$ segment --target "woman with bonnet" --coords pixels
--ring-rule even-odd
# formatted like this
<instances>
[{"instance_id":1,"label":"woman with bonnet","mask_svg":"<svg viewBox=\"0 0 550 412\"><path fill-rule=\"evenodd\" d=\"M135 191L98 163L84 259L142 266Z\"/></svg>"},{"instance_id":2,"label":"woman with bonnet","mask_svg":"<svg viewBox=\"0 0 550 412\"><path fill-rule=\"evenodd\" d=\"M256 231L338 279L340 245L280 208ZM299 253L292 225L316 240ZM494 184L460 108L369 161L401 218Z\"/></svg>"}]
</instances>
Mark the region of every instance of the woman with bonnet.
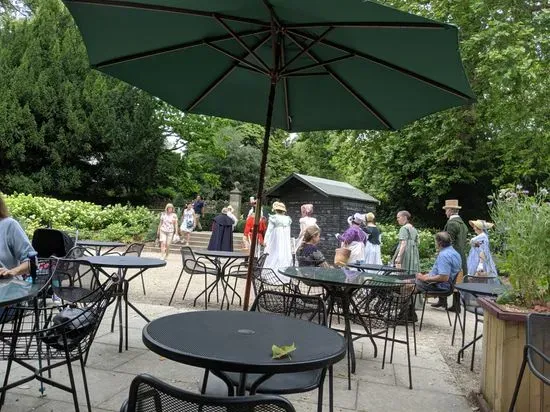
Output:
<instances>
[{"instance_id":1,"label":"woman with bonnet","mask_svg":"<svg viewBox=\"0 0 550 412\"><path fill-rule=\"evenodd\" d=\"M367 235L367 241L365 249L365 264L371 264L382 265L381 250L381 233L375 222L375 217L374 213L370 212L365 215L367 224L365 231Z\"/></svg>"},{"instance_id":2,"label":"woman with bonnet","mask_svg":"<svg viewBox=\"0 0 550 412\"><path fill-rule=\"evenodd\" d=\"M318 227L316 218L312 217L313 211L313 204L303 204L301 207L301 217L299 221L300 225L300 233L296 244L298 249L299 248L304 239L305 232L307 228L313 226Z\"/></svg>"}]
</instances>

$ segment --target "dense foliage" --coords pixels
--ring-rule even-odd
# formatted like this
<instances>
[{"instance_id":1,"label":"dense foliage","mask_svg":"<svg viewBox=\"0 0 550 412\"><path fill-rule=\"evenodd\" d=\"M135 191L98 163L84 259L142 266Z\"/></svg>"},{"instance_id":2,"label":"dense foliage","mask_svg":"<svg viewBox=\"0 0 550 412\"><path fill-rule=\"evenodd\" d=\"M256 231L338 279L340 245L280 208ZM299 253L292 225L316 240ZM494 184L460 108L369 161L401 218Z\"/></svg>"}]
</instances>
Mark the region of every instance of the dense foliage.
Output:
<instances>
[{"instance_id":1,"label":"dense foliage","mask_svg":"<svg viewBox=\"0 0 550 412\"><path fill-rule=\"evenodd\" d=\"M180 207L199 191L208 199L226 199L235 181L240 181L244 198L255 194L263 127L233 121L182 113L133 87L89 69L85 50L76 26L60 0L0 0L0 190L10 194L14 191L90 201L98 203L127 202L158 205L172 199ZM347 181L382 200L378 219L390 219L399 208L412 211L416 226L442 227L445 219L440 207L445 198L459 198L466 218L487 218L486 196L504 185L521 182L528 188L550 185L550 81L548 59L550 40L550 8L538 0L473 0L469 1L425 0L386 0L381 3L460 26L460 48L466 71L478 100L476 104L432 115L396 132L342 131L312 132L291 136L278 130L272 134L268 162L267 187L274 184L293 171Z\"/></svg>"},{"instance_id":2,"label":"dense foliage","mask_svg":"<svg viewBox=\"0 0 550 412\"><path fill-rule=\"evenodd\" d=\"M518 186L517 190L502 189L495 197L491 210L491 216L495 223L495 245L500 254L499 265L500 269L509 273L510 282L513 287L513 293L503 297L504 301L511 297L515 302L528 307L550 304L550 255L546 252L550 246L550 199L548 190L542 189L533 195Z\"/></svg>"},{"instance_id":3,"label":"dense foliage","mask_svg":"<svg viewBox=\"0 0 550 412\"><path fill-rule=\"evenodd\" d=\"M80 201L63 201L52 198L19 194L3 195L12 216L21 223L27 233L31 238L35 229L48 226L73 233L78 230L78 238L130 242L143 240L149 228L157 223L157 216L144 207L137 207L123 206L119 204L102 207L92 203Z\"/></svg>"}]
</instances>

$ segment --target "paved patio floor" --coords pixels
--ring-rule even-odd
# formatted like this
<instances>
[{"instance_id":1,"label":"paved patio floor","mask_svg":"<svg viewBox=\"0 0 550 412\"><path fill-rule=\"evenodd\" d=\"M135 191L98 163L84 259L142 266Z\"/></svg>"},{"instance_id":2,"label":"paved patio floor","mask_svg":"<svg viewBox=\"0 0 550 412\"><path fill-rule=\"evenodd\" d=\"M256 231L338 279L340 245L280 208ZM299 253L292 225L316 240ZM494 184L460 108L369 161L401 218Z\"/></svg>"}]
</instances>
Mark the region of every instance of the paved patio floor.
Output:
<instances>
[{"instance_id":1,"label":"paved patio floor","mask_svg":"<svg viewBox=\"0 0 550 412\"><path fill-rule=\"evenodd\" d=\"M374 359L371 342L363 339L356 342L357 372L352 378L352 390L347 390L347 372L345 359L335 366L335 410L340 412L359 411L436 411L451 410L459 412L473 411L465 396L471 389L471 381L478 381L477 372L470 372L466 366L455 366L450 360L459 348L450 346L451 329L444 311L428 308L426 312L423 331L417 334L417 356L412 356L413 391L408 389L408 380L406 348L397 344L393 362L381 370L381 355ZM134 376L140 373L149 373L176 386L197 392L203 370L168 360L146 349L141 340L141 331L146 322L130 310L129 317L129 350L118 354L118 333L110 333L110 310L104 319L90 353L87 372L93 411L118 411L127 395L129 386ZM131 298L145 314L152 319L174 313L192 310L192 298L201 292L201 279L194 279L185 301L181 302L181 294L186 285L179 285L176 307L168 307L167 303L176 281L181 265L179 258L174 256L169 259L167 267L146 273L147 296L143 295L139 281L132 285ZM10 412L61 412L74 410L70 395L55 388L47 387L44 397L40 397L38 382L32 381L9 391L3 410ZM315 411L317 395L316 391L310 393L287 396L295 406L297 411ZM52 376L62 382L69 382L65 368L57 368ZM17 365L12 371L10 380L23 376L24 370ZM78 393L82 411L86 410L84 393L82 388ZM4 376L5 362L0 362L0 376ZM76 372L77 385L81 385L81 374ZM219 309L213 303L209 310ZM232 310L240 310L235 305Z\"/></svg>"}]
</instances>

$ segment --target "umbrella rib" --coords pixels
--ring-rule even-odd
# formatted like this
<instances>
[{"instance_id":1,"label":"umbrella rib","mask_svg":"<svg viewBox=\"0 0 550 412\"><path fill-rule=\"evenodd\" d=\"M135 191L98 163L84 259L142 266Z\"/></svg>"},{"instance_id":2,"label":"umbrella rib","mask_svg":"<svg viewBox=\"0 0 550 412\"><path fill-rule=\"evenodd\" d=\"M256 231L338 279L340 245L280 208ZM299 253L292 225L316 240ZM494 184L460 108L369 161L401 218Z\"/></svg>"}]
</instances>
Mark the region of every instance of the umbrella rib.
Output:
<instances>
[{"instance_id":1,"label":"umbrella rib","mask_svg":"<svg viewBox=\"0 0 550 412\"><path fill-rule=\"evenodd\" d=\"M192 110L203 100L222 82L242 63L237 60L232 63L233 64L212 83L197 97L196 97L186 109L187 113ZM252 50L255 50L263 45L271 36L267 35L262 39L257 44L253 46ZM255 68L249 68L252 70L257 71ZM242 57L244 58L248 57L248 54Z\"/></svg>"},{"instance_id":2,"label":"umbrella rib","mask_svg":"<svg viewBox=\"0 0 550 412\"><path fill-rule=\"evenodd\" d=\"M294 24L284 25L288 29L301 29L325 27L329 26L337 28L363 28L367 29L372 28L378 29L378 28L401 29L405 28L408 29L426 29L430 30L437 29L447 29L448 25L442 23L432 22L382 22L318 22Z\"/></svg>"},{"instance_id":3,"label":"umbrella rib","mask_svg":"<svg viewBox=\"0 0 550 412\"><path fill-rule=\"evenodd\" d=\"M232 30L219 16L215 16L216 19L235 40L251 55L256 59L261 66L263 66L268 73L270 70L269 66L253 51L250 48L242 39L239 35Z\"/></svg>"},{"instance_id":4,"label":"umbrella rib","mask_svg":"<svg viewBox=\"0 0 550 412\"><path fill-rule=\"evenodd\" d=\"M398 72L446 92L455 95L455 96L467 101L472 101L473 98L449 86L447 86L437 81L404 68L400 66L374 56L361 52L327 40L321 40L320 43L343 52L353 53L357 56ZM293 30L289 30L288 32L306 39L314 39L315 37L307 33Z\"/></svg>"},{"instance_id":5,"label":"umbrella rib","mask_svg":"<svg viewBox=\"0 0 550 412\"><path fill-rule=\"evenodd\" d=\"M109 66L150 57L162 54L185 50L194 47L203 45L207 42L213 43L228 40L234 37L230 35L223 35L194 41L161 48L144 52L137 53L111 59L91 66L98 69ZM240 33L241 37L251 36L271 31L266 29L262 29L260 30L253 30Z\"/></svg>"},{"instance_id":6,"label":"umbrella rib","mask_svg":"<svg viewBox=\"0 0 550 412\"><path fill-rule=\"evenodd\" d=\"M375 117L388 129L395 130L395 129L387 119L380 113L365 99L350 85L346 82L337 74L330 68L324 65L326 71L330 74L331 77L335 80L347 91L357 100ZM287 32L288 37L300 48L305 48L294 36L291 32ZM321 64L321 60L311 51L305 52L314 60Z\"/></svg>"},{"instance_id":7,"label":"umbrella rib","mask_svg":"<svg viewBox=\"0 0 550 412\"><path fill-rule=\"evenodd\" d=\"M286 71L280 74L281 76L285 76L294 74L298 72L321 66L324 66L338 61L345 60L350 58L355 57L355 54L349 53L347 54L342 56L327 60L322 61L318 63L316 63L309 65L300 67L292 70Z\"/></svg>"},{"instance_id":8,"label":"umbrella rib","mask_svg":"<svg viewBox=\"0 0 550 412\"><path fill-rule=\"evenodd\" d=\"M129 1L109 0L64 0L64 2L68 4L73 3L88 4L102 6L110 6L123 8L136 9L150 11L155 11L196 16L212 18L221 17L228 20L259 25L265 27L269 27L271 23L260 20L223 14L216 13L205 11L187 9L176 7L147 4Z\"/></svg>"},{"instance_id":9,"label":"umbrella rib","mask_svg":"<svg viewBox=\"0 0 550 412\"><path fill-rule=\"evenodd\" d=\"M294 61L300 57L305 53L310 50L313 46L323 39L335 28L331 27L330 27L322 33L317 39L309 43L307 47L306 48L302 50L286 63L284 65L281 69L281 72L284 72Z\"/></svg>"},{"instance_id":10,"label":"umbrella rib","mask_svg":"<svg viewBox=\"0 0 550 412\"><path fill-rule=\"evenodd\" d=\"M213 49L229 57L234 60L243 64L249 66L258 71L266 75L270 74L262 68L255 64L247 61L242 58L231 53L222 48L211 43L206 42L204 43ZM246 58L250 53L250 52L245 56Z\"/></svg>"},{"instance_id":11,"label":"umbrella rib","mask_svg":"<svg viewBox=\"0 0 550 412\"><path fill-rule=\"evenodd\" d=\"M285 108L287 130L291 130L291 122L290 109L288 85L288 78L284 76L283 81L283 88ZM285 60L285 38L286 37L282 36L281 41L281 56L282 62L286 67Z\"/></svg>"}]
</instances>

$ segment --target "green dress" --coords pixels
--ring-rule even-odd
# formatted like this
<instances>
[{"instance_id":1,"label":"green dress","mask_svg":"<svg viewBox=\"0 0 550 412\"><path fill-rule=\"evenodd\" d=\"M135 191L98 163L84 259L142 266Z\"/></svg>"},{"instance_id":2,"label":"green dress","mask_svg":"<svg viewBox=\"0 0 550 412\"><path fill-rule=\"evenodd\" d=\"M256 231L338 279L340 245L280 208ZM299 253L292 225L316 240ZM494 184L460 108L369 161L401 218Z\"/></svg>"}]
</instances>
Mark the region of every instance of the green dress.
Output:
<instances>
[{"instance_id":1,"label":"green dress","mask_svg":"<svg viewBox=\"0 0 550 412\"><path fill-rule=\"evenodd\" d=\"M413 226L405 225L400 228L399 235L399 240L401 241L405 240L406 242L405 248L401 257L401 268L407 271L408 274L415 274L420 272L420 262L418 244L418 232ZM393 261L394 262L399 252L400 246L399 244L394 254Z\"/></svg>"}]
</instances>

